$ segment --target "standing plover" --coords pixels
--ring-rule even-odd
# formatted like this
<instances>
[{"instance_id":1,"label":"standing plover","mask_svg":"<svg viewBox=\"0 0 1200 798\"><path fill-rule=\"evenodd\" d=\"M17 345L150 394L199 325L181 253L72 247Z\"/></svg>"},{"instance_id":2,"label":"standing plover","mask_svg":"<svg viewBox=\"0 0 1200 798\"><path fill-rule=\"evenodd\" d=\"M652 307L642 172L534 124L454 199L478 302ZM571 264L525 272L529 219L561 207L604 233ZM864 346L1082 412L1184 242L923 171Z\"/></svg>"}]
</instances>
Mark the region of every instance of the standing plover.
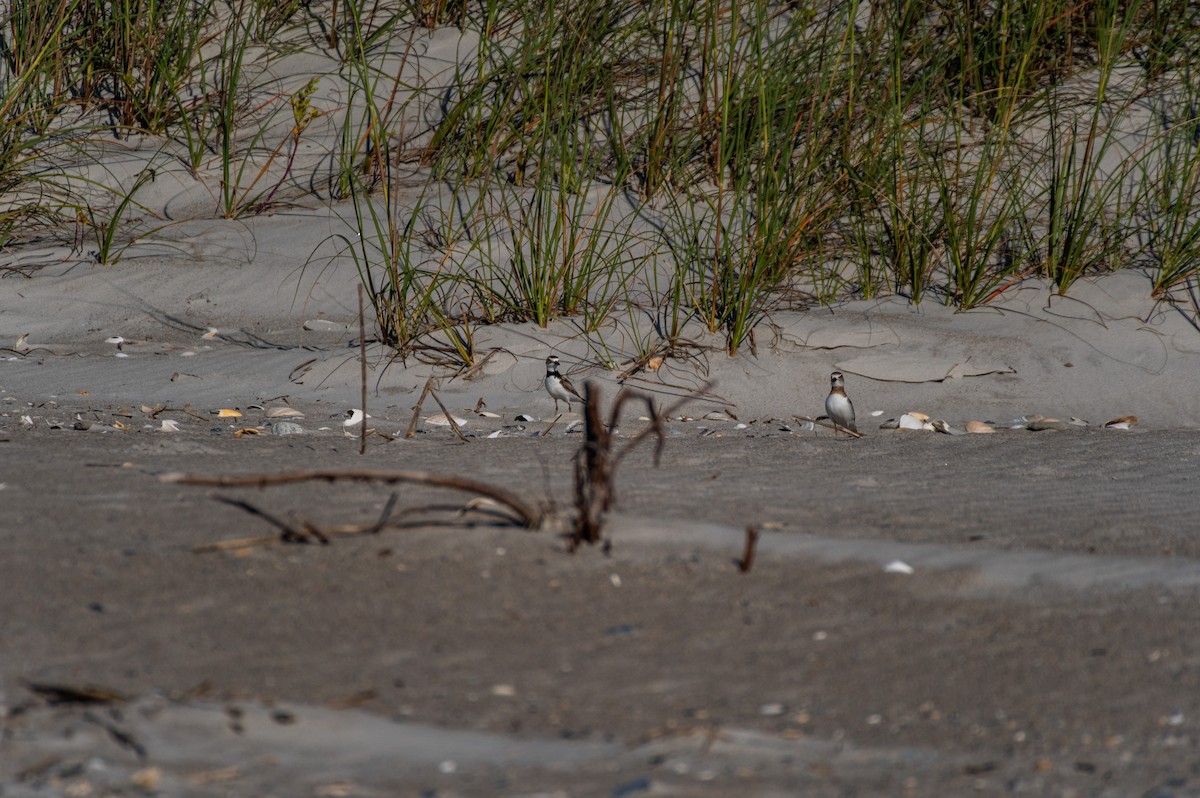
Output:
<instances>
[{"instance_id":1,"label":"standing plover","mask_svg":"<svg viewBox=\"0 0 1200 798\"><path fill-rule=\"evenodd\" d=\"M578 399L582 404L583 398L567 378L559 373L560 360L557 356L552 355L546 358L546 375L544 381L546 391L555 401L555 411L558 412L558 400L567 401L569 412L572 398Z\"/></svg>"},{"instance_id":2,"label":"standing plover","mask_svg":"<svg viewBox=\"0 0 1200 798\"><path fill-rule=\"evenodd\" d=\"M845 391L843 373L834 370L831 375L831 390L825 401L826 412L833 423L850 431L857 432L855 424L855 416L853 406Z\"/></svg>"}]
</instances>

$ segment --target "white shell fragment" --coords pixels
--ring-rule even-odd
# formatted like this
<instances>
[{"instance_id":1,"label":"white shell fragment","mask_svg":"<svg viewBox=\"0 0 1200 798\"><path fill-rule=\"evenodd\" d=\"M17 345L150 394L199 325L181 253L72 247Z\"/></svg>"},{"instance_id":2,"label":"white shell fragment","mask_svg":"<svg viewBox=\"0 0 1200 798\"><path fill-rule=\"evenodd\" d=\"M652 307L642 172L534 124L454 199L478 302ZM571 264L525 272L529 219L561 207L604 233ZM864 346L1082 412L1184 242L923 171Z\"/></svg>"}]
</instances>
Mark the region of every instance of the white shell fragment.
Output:
<instances>
[{"instance_id":1,"label":"white shell fragment","mask_svg":"<svg viewBox=\"0 0 1200 798\"><path fill-rule=\"evenodd\" d=\"M1127 430L1137 426L1138 420L1136 416L1130 415L1117 418L1109 421L1104 424L1104 428L1111 429Z\"/></svg>"},{"instance_id":2,"label":"white shell fragment","mask_svg":"<svg viewBox=\"0 0 1200 798\"><path fill-rule=\"evenodd\" d=\"M515 421L520 422L532 422L537 420L535 418L527 414L521 413L523 414L519 414L515 417Z\"/></svg>"},{"instance_id":3,"label":"white shell fragment","mask_svg":"<svg viewBox=\"0 0 1200 798\"><path fill-rule=\"evenodd\" d=\"M159 431L164 432L179 432L180 430L178 422L172 419L163 419L159 428Z\"/></svg>"},{"instance_id":4,"label":"white shell fragment","mask_svg":"<svg viewBox=\"0 0 1200 798\"><path fill-rule=\"evenodd\" d=\"M898 424L898 429L925 431L931 431L935 428L926 421L927 417L919 413L906 413L900 417Z\"/></svg>"},{"instance_id":5,"label":"white shell fragment","mask_svg":"<svg viewBox=\"0 0 1200 798\"><path fill-rule=\"evenodd\" d=\"M438 414L425 419L427 423L436 426L450 426L450 422L445 414ZM469 422L465 419L455 417L454 420L455 424L462 426Z\"/></svg>"},{"instance_id":6,"label":"white shell fragment","mask_svg":"<svg viewBox=\"0 0 1200 798\"><path fill-rule=\"evenodd\" d=\"M478 415L485 418L500 418L499 414L488 411L479 411Z\"/></svg>"},{"instance_id":7,"label":"white shell fragment","mask_svg":"<svg viewBox=\"0 0 1200 798\"><path fill-rule=\"evenodd\" d=\"M355 408L349 411L350 414L348 418L342 422L342 426L346 427L355 426L363 422L364 418L369 418L369 415L365 415L361 409Z\"/></svg>"},{"instance_id":8,"label":"white shell fragment","mask_svg":"<svg viewBox=\"0 0 1200 798\"><path fill-rule=\"evenodd\" d=\"M205 332L201 336L202 339L208 340L212 340L218 337L219 333L218 329L213 327L208 327Z\"/></svg>"},{"instance_id":9,"label":"white shell fragment","mask_svg":"<svg viewBox=\"0 0 1200 798\"><path fill-rule=\"evenodd\" d=\"M893 560L885 565L883 569L884 573L895 574L910 575L915 572L912 566L900 560Z\"/></svg>"},{"instance_id":10,"label":"white shell fragment","mask_svg":"<svg viewBox=\"0 0 1200 798\"><path fill-rule=\"evenodd\" d=\"M882 410L874 410L876 411L871 411L870 414L873 417L878 417L882 415L883 415L884 411Z\"/></svg>"},{"instance_id":11,"label":"white shell fragment","mask_svg":"<svg viewBox=\"0 0 1200 798\"><path fill-rule=\"evenodd\" d=\"M111 344L119 346L126 342L124 338L118 335L119 336L113 336L105 339L105 343Z\"/></svg>"}]
</instances>

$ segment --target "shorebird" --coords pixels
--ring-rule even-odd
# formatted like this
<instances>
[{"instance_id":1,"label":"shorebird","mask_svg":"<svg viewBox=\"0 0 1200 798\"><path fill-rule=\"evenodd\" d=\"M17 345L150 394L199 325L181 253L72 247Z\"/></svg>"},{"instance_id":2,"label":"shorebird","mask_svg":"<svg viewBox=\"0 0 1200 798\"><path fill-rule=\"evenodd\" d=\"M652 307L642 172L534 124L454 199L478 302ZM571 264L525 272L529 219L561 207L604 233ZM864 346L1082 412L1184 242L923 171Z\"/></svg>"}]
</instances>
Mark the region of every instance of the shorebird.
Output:
<instances>
[{"instance_id":1,"label":"shorebird","mask_svg":"<svg viewBox=\"0 0 1200 798\"><path fill-rule=\"evenodd\" d=\"M853 406L845 391L843 373L834 370L831 375L831 390L825 401L826 412L833 423L838 426L857 433Z\"/></svg>"},{"instance_id":2,"label":"shorebird","mask_svg":"<svg viewBox=\"0 0 1200 798\"><path fill-rule=\"evenodd\" d=\"M566 401L568 405L568 411L570 411L572 398L578 399L582 403L584 399L567 378L559 373L560 360L557 356L553 355L546 358L546 374L544 382L546 391L555 401L555 411L558 412L558 400Z\"/></svg>"}]
</instances>

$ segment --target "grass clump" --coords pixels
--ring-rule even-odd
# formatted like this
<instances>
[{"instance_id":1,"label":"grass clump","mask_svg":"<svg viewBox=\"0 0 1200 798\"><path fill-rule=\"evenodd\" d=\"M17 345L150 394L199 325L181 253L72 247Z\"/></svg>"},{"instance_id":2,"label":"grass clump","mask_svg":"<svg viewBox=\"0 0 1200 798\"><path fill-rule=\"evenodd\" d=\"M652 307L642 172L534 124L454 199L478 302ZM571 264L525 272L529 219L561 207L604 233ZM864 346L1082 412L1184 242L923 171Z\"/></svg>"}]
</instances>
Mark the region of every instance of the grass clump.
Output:
<instances>
[{"instance_id":1,"label":"grass clump","mask_svg":"<svg viewBox=\"0 0 1200 798\"><path fill-rule=\"evenodd\" d=\"M1087 275L1120 268L1146 269L1149 291L1163 298L1194 284L1200 267L1200 100L1190 54L1200 51L1200 9L1180 0L994 0L957 4L918 0L893 3L682 0L380 0L371 3L244 0L58 0L10 4L0 17L3 114L0 118L0 234L6 242L54 231L85 214L96 222L99 248L110 254L142 177L111 192L112 209L102 210L69 166L92 158L99 138L153 138L197 179L212 182L216 217L260 214L296 198L348 203L342 253L358 266L384 340L408 354L435 340L452 358L472 362L474 326L505 320L545 325L568 317L590 338L615 315L654 318L658 343L638 333L638 351L670 351L685 325L698 322L732 354L742 351L760 320L775 310L892 294L967 309L991 302L1024 278L1042 277L1062 293ZM450 41L459 57L437 71L418 55ZM298 56L319 67L288 73ZM306 160L304 144L327 148Z\"/></svg>"}]
</instances>

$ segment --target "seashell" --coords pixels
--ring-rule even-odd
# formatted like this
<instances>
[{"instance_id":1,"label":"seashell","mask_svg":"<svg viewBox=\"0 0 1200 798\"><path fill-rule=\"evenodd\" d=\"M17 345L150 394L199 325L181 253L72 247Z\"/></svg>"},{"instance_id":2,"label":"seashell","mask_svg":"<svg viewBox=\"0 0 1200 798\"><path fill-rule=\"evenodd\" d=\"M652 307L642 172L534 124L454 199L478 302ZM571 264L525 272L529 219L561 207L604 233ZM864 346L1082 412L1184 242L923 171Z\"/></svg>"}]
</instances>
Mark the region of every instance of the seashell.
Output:
<instances>
[{"instance_id":1,"label":"seashell","mask_svg":"<svg viewBox=\"0 0 1200 798\"><path fill-rule=\"evenodd\" d=\"M870 414L872 417L876 417L880 416L885 412L881 410L874 410L876 411L871 411Z\"/></svg>"},{"instance_id":2,"label":"seashell","mask_svg":"<svg viewBox=\"0 0 1200 798\"><path fill-rule=\"evenodd\" d=\"M262 433L257 428L251 427L247 427L245 428L240 428L234 431L233 436L235 439L239 439L247 435L258 435Z\"/></svg>"},{"instance_id":3,"label":"seashell","mask_svg":"<svg viewBox=\"0 0 1200 798\"><path fill-rule=\"evenodd\" d=\"M13 348L18 351L24 351L30 348L27 342L29 334L27 333L19 336L15 343Z\"/></svg>"},{"instance_id":4,"label":"seashell","mask_svg":"<svg viewBox=\"0 0 1200 798\"><path fill-rule=\"evenodd\" d=\"M932 431L933 427L924 419L907 412L899 418L898 429L924 431Z\"/></svg>"},{"instance_id":5,"label":"seashell","mask_svg":"<svg viewBox=\"0 0 1200 798\"><path fill-rule=\"evenodd\" d=\"M648 371L656 371L662 364L664 359L660 356L650 358L646 363L645 368Z\"/></svg>"},{"instance_id":6,"label":"seashell","mask_svg":"<svg viewBox=\"0 0 1200 798\"><path fill-rule=\"evenodd\" d=\"M499 414L494 413L489 411L479 411L478 415L485 418L500 418Z\"/></svg>"},{"instance_id":7,"label":"seashell","mask_svg":"<svg viewBox=\"0 0 1200 798\"><path fill-rule=\"evenodd\" d=\"M1070 425L1057 419L1051 418L1039 418L1036 420L1031 420L1026 427L1031 431L1062 431L1068 429Z\"/></svg>"},{"instance_id":8,"label":"seashell","mask_svg":"<svg viewBox=\"0 0 1200 798\"><path fill-rule=\"evenodd\" d=\"M343 427L348 427L357 425L363 422L366 417L361 409L354 408L349 411L349 417L341 423Z\"/></svg>"},{"instance_id":9,"label":"seashell","mask_svg":"<svg viewBox=\"0 0 1200 798\"><path fill-rule=\"evenodd\" d=\"M1110 420L1103 425L1105 429L1120 429L1125 430L1133 428L1137 425L1138 421L1137 416L1129 415Z\"/></svg>"},{"instance_id":10,"label":"seashell","mask_svg":"<svg viewBox=\"0 0 1200 798\"><path fill-rule=\"evenodd\" d=\"M880 425L880 429L899 429L899 423L898 419L893 418L883 422Z\"/></svg>"},{"instance_id":11,"label":"seashell","mask_svg":"<svg viewBox=\"0 0 1200 798\"><path fill-rule=\"evenodd\" d=\"M936 431L944 434L955 435L966 434L959 430L952 428L946 421L939 419L929 422L930 426Z\"/></svg>"},{"instance_id":12,"label":"seashell","mask_svg":"<svg viewBox=\"0 0 1200 798\"><path fill-rule=\"evenodd\" d=\"M223 408L212 412L220 418L238 418L242 416L242 413L235 409Z\"/></svg>"},{"instance_id":13,"label":"seashell","mask_svg":"<svg viewBox=\"0 0 1200 798\"><path fill-rule=\"evenodd\" d=\"M740 430L748 428L748 425L744 423L739 423L735 425L734 429L736 430Z\"/></svg>"},{"instance_id":14,"label":"seashell","mask_svg":"<svg viewBox=\"0 0 1200 798\"><path fill-rule=\"evenodd\" d=\"M970 421L966 423L965 428L968 433L985 434L995 433L995 428L985 422L979 421Z\"/></svg>"},{"instance_id":15,"label":"seashell","mask_svg":"<svg viewBox=\"0 0 1200 798\"><path fill-rule=\"evenodd\" d=\"M503 430L497 430L487 436L488 439L494 439L499 438L503 436Z\"/></svg>"},{"instance_id":16,"label":"seashell","mask_svg":"<svg viewBox=\"0 0 1200 798\"><path fill-rule=\"evenodd\" d=\"M217 328L211 327L207 327L205 333L201 335L201 338L207 340L212 340L218 337L219 333Z\"/></svg>"},{"instance_id":17,"label":"seashell","mask_svg":"<svg viewBox=\"0 0 1200 798\"><path fill-rule=\"evenodd\" d=\"M288 407L277 407L269 410L265 413L267 418L294 417L303 417L304 415L301 411Z\"/></svg>"},{"instance_id":18,"label":"seashell","mask_svg":"<svg viewBox=\"0 0 1200 798\"><path fill-rule=\"evenodd\" d=\"M1087 427L1089 426L1089 422L1085 420L1075 417L1071 417L1068 423L1074 426Z\"/></svg>"},{"instance_id":19,"label":"seashell","mask_svg":"<svg viewBox=\"0 0 1200 798\"><path fill-rule=\"evenodd\" d=\"M119 346L123 345L126 341L123 337L118 335L119 336L113 336L105 339L105 343L111 344Z\"/></svg>"},{"instance_id":20,"label":"seashell","mask_svg":"<svg viewBox=\"0 0 1200 798\"><path fill-rule=\"evenodd\" d=\"M918 411L908 411L907 414L908 415L918 419L923 422L926 422L930 420L930 416L922 412Z\"/></svg>"},{"instance_id":21,"label":"seashell","mask_svg":"<svg viewBox=\"0 0 1200 798\"><path fill-rule=\"evenodd\" d=\"M910 575L914 573L915 569L910 565L900 560L893 560L885 565L883 569L884 573Z\"/></svg>"},{"instance_id":22,"label":"seashell","mask_svg":"<svg viewBox=\"0 0 1200 798\"><path fill-rule=\"evenodd\" d=\"M450 426L450 421L443 413L425 418L426 423L437 426ZM466 419L454 417L454 421L457 425L462 426L468 423Z\"/></svg>"},{"instance_id":23,"label":"seashell","mask_svg":"<svg viewBox=\"0 0 1200 798\"><path fill-rule=\"evenodd\" d=\"M178 422L172 419L162 419L159 431L164 432L179 432L180 430Z\"/></svg>"},{"instance_id":24,"label":"seashell","mask_svg":"<svg viewBox=\"0 0 1200 798\"><path fill-rule=\"evenodd\" d=\"M533 422L537 420L535 418L527 414L519 414L515 417L515 421L520 422Z\"/></svg>"},{"instance_id":25,"label":"seashell","mask_svg":"<svg viewBox=\"0 0 1200 798\"><path fill-rule=\"evenodd\" d=\"M582 420L576 419L567 424L565 431L568 433L572 433L577 431L581 429L583 425Z\"/></svg>"},{"instance_id":26,"label":"seashell","mask_svg":"<svg viewBox=\"0 0 1200 798\"><path fill-rule=\"evenodd\" d=\"M123 352L118 352L114 354L115 359L116 358L128 358L129 356L127 353Z\"/></svg>"}]
</instances>

